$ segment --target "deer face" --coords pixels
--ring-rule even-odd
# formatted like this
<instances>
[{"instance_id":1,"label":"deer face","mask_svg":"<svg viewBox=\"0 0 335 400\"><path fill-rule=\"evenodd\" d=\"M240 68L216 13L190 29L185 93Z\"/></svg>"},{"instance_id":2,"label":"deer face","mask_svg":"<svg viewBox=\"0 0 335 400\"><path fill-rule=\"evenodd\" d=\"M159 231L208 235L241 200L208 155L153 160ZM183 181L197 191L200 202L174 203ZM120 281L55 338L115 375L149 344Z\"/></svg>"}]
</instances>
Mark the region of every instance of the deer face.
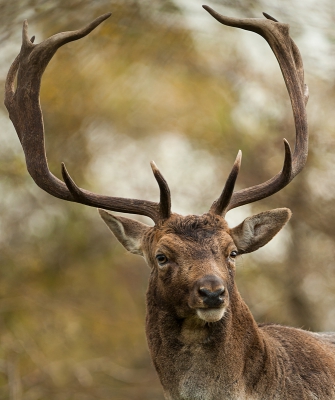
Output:
<instances>
[{"instance_id":1,"label":"deer face","mask_svg":"<svg viewBox=\"0 0 335 400\"><path fill-rule=\"evenodd\" d=\"M160 302L173 307L178 317L185 318L194 316L208 322L215 322L222 318L229 304L229 289L233 283L234 258L237 248L228 232L228 225L222 217L206 214L202 216L192 216L183 217L174 215L160 228L153 230L153 240L144 240L144 255L152 269L152 275L155 282L157 296Z\"/></svg>"},{"instance_id":2,"label":"deer face","mask_svg":"<svg viewBox=\"0 0 335 400\"><path fill-rule=\"evenodd\" d=\"M155 295L155 302L165 309L170 311L180 318L195 318L207 322L217 322L223 317L230 304L231 293L234 287L235 259L240 254L253 251L267 243L283 226L287 221L292 213L287 209L278 209L262 213L246 219L237 227L230 229L223 217L210 213L199 216L192 215L184 217L174 214L167 220L153 227L149 227L139 222L127 218L114 216L100 209L101 216L120 242L132 253L143 255L152 271L150 285Z\"/></svg>"}]
</instances>

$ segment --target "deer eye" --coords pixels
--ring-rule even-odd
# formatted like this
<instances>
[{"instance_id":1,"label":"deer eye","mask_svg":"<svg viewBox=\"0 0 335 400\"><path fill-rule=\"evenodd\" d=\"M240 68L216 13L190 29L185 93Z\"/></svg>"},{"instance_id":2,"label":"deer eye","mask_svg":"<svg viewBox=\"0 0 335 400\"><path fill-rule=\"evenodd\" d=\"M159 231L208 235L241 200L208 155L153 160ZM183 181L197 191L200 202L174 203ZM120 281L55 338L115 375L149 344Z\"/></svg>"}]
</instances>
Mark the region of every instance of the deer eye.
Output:
<instances>
[{"instance_id":1,"label":"deer eye","mask_svg":"<svg viewBox=\"0 0 335 400\"><path fill-rule=\"evenodd\" d=\"M233 259L237 257L238 253L238 252L234 250L230 253L229 257L230 255L230 259L231 258Z\"/></svg>"},{"instance_id":2,"label":"deer eye","mask_svg":"<svg viewBox=\"0 0 335 400\"><path fill-rule=\"evenodd\" d=\"M163 265L167 263L168 259L167 258L164 254L157 254L156 257L155 257L159 265Z\"/></svg>"}]
</instances>

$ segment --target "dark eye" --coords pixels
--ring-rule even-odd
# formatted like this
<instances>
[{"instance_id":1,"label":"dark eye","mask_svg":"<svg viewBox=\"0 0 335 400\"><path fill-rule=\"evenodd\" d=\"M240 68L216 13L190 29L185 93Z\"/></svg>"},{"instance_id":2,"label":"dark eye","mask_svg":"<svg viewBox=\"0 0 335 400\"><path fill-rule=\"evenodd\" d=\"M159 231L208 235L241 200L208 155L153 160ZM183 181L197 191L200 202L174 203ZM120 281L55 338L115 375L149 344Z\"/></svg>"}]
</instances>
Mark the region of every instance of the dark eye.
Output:
<instances>
[{"instance_id":1,"label":"dark eye","mask_svg":"<svg viewBox=\"0 0 335 400\"><path fill-rule=\"evenodd\" d=\"M168 259L167 258L164 254L157 254L156 257L156 259L159 265L163 265L167 263Z\"/></svg>"},{"instance_id":2,"label":"dark eye","mask_svg":"<svg viewBox=\"0 0 335 400\"><path fill-rule=\"evenodd\" d=\"M237 257L238 253L238 252L234 250L234 252L233 250L230 254L230 258L231 258L233 259Z\"/></svg>"}]
</instances>

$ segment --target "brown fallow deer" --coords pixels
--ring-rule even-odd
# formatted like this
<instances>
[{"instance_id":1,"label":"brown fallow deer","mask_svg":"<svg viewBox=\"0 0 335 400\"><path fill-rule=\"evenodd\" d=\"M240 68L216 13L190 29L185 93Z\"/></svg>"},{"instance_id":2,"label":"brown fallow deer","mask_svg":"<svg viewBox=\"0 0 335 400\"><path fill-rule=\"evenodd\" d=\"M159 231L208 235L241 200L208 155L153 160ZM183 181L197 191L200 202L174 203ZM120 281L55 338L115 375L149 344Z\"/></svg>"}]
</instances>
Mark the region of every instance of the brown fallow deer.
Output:
<instances>
[{"instance_id":1,"label":"brown fallow deer","mask_svg":"<svg viewBox=\"0 0 335 400\"><path fill-rule=\"evenodd\" d=\"M262 184L234 192L234 185L240 168L241 156L239 152L222 192L206 214L182 216L172 212L169 187L153 161L151 167L160 189L160 202L155 202L98 195L78 187L69 175L63 163L62 168L64 183L49 172L44 146L44 130L39 98L41 77L48 63L59 47L67 43L84 37L111 15L105 14L80 30L57 34L38 44L33 44L34 37L29 40L26 21L23 27L22 49L9 70L6 84L5 103L24 150L28 171L38 186L55 197L100 208L100 215L122 245L130 252L144 257L151 270L147 299L146 334L152 358L164 390L165 398L174 400L269 399L301 400L306 399L335 399L335 334L320 334L273 324L257 325L247 306L242 299L234 282L236 258L242 254L252 252L263 246L277 234L290 218L290 210L282 208L264 212L247 218L238 226L229 229L224 217L229 210L270 196L285 187L304 167L307 156L308 140L306 110L308 91L304 83L303 66L299 50L289 35L289 27L266 14L264 19L239 19L222 16L207 6L203 7L222 24L258 33L268 42L278 61L288 90L293 110L296 132L296 144L292 155L288 142L284 139L285 159L281 172ZM156 225L151 227L131 219L113 215L104 210L144 215L152 219Z\"/></svg>"}]
</instances>

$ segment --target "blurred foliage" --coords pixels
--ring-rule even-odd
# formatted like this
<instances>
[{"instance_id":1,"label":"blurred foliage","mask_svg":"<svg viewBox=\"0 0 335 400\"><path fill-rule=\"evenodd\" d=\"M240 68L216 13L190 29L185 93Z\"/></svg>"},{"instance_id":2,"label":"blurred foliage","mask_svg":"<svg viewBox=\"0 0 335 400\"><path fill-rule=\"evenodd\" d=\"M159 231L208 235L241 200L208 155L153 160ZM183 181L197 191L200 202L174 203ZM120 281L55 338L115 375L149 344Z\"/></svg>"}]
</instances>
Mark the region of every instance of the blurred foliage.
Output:
<instances>
[{"instance_id":1,"label":"blurred foliage","mask_svg":"<svg viewBox=\"0 0 335 400\"><path fill-rule=\"evenodd\" d=\"M264 181L279 170L283 158L282 137L294 142L294 132L289 101L275 58L260 38L220 26L202 10L198 1L199 16L189 3L165 0L117 1L12 0L0 2L1 81L19 49L21 21L28 17L31 35L36 34L38 42L58 31L76 29L101 14L112 10L113 16L87 37L60 49L46 70L42 84L41 101L45 118L47 152L51 171L60 176L60 162L64 161L80 186L102 193L157 200L157 189L147 164L154 157L171 184L173 207L192 213L203 213L220 192L228 170L239 148L243 149L243 164L238 183L240 189ZM162 393L147 351L144 332L145 304L144 299L149 271L141 259L127 254L109 233L93 209L57 200L37 189L26 171L23 154L6 111L1 107L0 190L0 399L24 400L53 399L117 399L162 399ZM335 122L332 116L335 97L333 67L321 63L314 69L316 48L327 42L330 54L334 54L334 32L330 29L335 13L331 3L325 0L318 5L320 19L315 10L304 6L306 15L289 15L289 5L266 2L266 11L283 21L291 22L293 35L306 59L307 80L312 94L308 108L311 137L311 151L305 171L281 193L232 213L232 221L240 222L245 216L271 208L287 206L292 209L294 217L278 239L253 255L244 256L239 265L238 284L243 296L259 322L270 321L317 330L335 330L334 199ZM216 0L207 3L230 15L259 16L264 2L233 2ZM314 18L310 25L318 30L321 42L307 41L308 15Z\"/></svg>"}]
</instances>

